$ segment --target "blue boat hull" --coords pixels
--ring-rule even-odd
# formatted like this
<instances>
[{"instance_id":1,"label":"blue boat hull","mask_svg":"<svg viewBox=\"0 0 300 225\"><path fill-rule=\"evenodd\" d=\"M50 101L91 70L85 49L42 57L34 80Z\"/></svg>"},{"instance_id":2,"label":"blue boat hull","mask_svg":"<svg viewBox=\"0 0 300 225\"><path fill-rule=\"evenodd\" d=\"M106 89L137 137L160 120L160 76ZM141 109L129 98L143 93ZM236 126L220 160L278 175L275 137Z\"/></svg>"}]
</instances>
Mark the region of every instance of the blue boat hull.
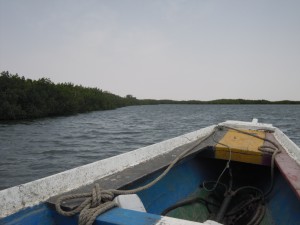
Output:
<instances>
[{"instance_id":1,"label":"blue boat hull","mask_svg":"<svg viewBox=\"0 0 300 225\"><path fill-rule=\"evenodd\" d=\"M214 125L181 136L110 158L102 160L48 177L25 184L0 191L0 224L10 225L77 225L79 220L78 212L81 211L80 219L84 218L83 214L89 210L95 214L89 217L91 223L105 225L171 225L230 224L241 225L258 224L263 225L268 224L291 225L299 224L300 218L300 149L283 132L269 124L260 124L255 120L251 122L227 121L218 125ZM128 200L129 194L136 194L134 198L142 202L142 211L127 206L131 204L133 200ZM72 199L74 195L81 196L83 192L86 199L86 208L82 211L83 207L79 207L84 199ZM116 203L118 198L128 199L122 203ZM70 212L78 207L81 209L71 215ZM91 188L92 189L96 200L92 200ZM101 193L106 195L106 199L100 198ZM110 192L102 191L110 188Z\"/></svg>"},{"instance_id":2,"label":"blue boat hull","mask_svg":"<svg viewBox=\"0 0 300 225\"><path fill-rule=\"evenodd\" d=\"M97 218L94 224L116 225L127 224L146 225L157 224L161 219L160 214L167 208L179 201L187 197L199 189L199 185L206 180L215 179L225 165L226 161L214 159L210 159L195 157L184 161L171 170L165 178L152 187L139 193L138 194L142 201L148 213L139 212L120 208L115 208L103 214ZM271 198L267 203L267 209L275 223L281 225L292 225L299 224L300 218L300 202L295 194L279 171L275 172L275 183ZM76 225L78 222L78 217L65 217L60 215L50 206L45 203L23 210L0 220L0 224L13 225L23 225L25 224L38 225L42 224L47 225ZM234 167L243 169L243 176L255 177L250 182L256 181L256 184L250 183L264 189L267 188L269 180L265 178L269 172L269 168L264 166L250 165L235 163ZM161 171L158 171L125 187L129 189L143 185L149 182L159 175ZM236 185L242 185L250 179L237 181Z\"/></svg>"}]
</instances>

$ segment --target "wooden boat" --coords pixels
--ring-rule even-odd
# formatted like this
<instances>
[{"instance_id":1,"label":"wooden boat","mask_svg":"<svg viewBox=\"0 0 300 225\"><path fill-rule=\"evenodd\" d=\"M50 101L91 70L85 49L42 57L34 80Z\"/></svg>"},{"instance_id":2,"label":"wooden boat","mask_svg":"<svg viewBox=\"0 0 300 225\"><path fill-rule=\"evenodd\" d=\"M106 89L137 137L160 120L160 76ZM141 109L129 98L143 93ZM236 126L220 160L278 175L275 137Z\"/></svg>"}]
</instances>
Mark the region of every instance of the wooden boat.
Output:
<instances>
[{"instance_id":1,"label":"wooden boat","mask_svg":"<svg viewBox=\"0 0 300 225\"><path fill-rule=\"evenodd\" d=\"M261 124L255 119L251 122L228 121L130 152L106 159L28 183L20 185L0 191L0 224L62 225L75 224L135 225L166 224L173 225L180 224L185 225L208 224L300 224L300 149L283 132L269 124Z\"/></svg>"}]
</instances>

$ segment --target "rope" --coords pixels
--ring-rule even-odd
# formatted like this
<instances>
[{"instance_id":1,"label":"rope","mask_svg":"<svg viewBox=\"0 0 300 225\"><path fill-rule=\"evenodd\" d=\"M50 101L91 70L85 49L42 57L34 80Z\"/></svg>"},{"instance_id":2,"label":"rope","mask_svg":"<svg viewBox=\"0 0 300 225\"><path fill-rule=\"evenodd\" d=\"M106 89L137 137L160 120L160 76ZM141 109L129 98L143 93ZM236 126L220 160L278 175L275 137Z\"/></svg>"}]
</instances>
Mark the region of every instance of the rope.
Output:
<instances>
[{"instance_id":1,"label":"rope","mask_svg":"<svg viewBox=\"0 0 300 225\"><path fill-rule=\"evenodd\" d=\"M227 148L228 148L230 155L229 153L229 158L223 170L220 174L216 182L215 181L215 185L210 189L205 186L205 181L203 182L203 186L204 190L209 191L207 192L211 192L215 190L218 185L220 181L220 180L225 172L226 170L230 168L230 164L232 156L232 151L230 147L230 146L227 145L216 140L215 137L215 132L213 136L213 141L216 143L221 145ZM218 130L219 129L223 128L221 126L217 126Z\"/></svg>"},{"instance_id":2,"label":"rope","mask_svg":"<svg viewBox=\"0 0 300 225\"><path fill-rule=\"evenodd\" d=\"M207 205L208 205L208 204L216 207L220 207L220 205L213 202L207 200L203 198L197 196L197 197L192 198L181 201L175 204L164 210L161 214L161 215L165 216L167 214L171 211L177 208L187 205L195 203L203 203Z\"/></svg>"},{"instance_id":3,"label":"rope","mask_svg":"<svg viewBox=\"0 0 300 225\"><path fill-rule=\"evenodd\" d=\"M271 180L270 183L269 189L265 192L264 197L266 197L272 192L274 185L274 177L275 163L275 159L276 155L280 153L281 151L276 143L266 138L263 138L251 133L249 133L245 131L231 127L222 125L217 127L223 127L229 129L234 130L240 133L247 135L263 140L272 144L274 146L261 146L257 149L263 152L270 153L272 154L271 162L270 179Z\"/></svg>"},{"instance_id":4,"label":"rope","mask_svg":"<svg viewBox=\"0 0 300 225\"><path fill-rule=\"evenodd\" d=\"M265 205L261 205L262 204L258 205L258 206L254 215L251 220L246 224L248 225L259 225L263 218L265 213L266 208Z\"/></svg>"},{"instance_id":5,"label":"rope","mask_svg":"<svg viewBox=\"0 0 300 225\"><path fill-rule=\"evenodd\" d=\"M259 149L262 151L272 153L271 170L271 184L269 189L265 195L267 195L272 191L274 182L274 165L275 157L280 151L276 143L269 140L244 131L229 127L225 126L218 126L213 129L213 131L206 136L198 139L192 146L184 151L173 160L169 165L164 172L155 179L149 183L143 186L130 190L118 190L114 189L104 190L101 189L99 184L97 182L90 193L74 194L62 196L57 199L55 206L58 213L65 216L73 216L79 212L79 225L92 225L95 220L97 216L113 208L119 206L113 200L117 195L132 194L145 190L151 187L161 180L174 166L177 162L184 158L187 154L194 150L199 144L206 140L213 135L213 140L217 143L221 144L229 149L230 155L227 163L225 167L219 176L217 181L212 189L207 189L205 186L205 182L203 182L203 187L208 191L214 191L220 182L219 182L225 171L230 168L231 156L231 148L227 145L220 143L215 140L215 134L217 129L223 128L231 129L269 142L275 146L275 148L268 146L261 146ZM84 199L83 202L74 209L70 211L66 211L62 209L62 203L74 199Z\"/></svg>"},{"instance_id":6,"label":"rope","mask_svg":"<svg viewBox=\"0 0 300 225\"><path fill-rule=\"evenodd\" d=\"M206 140L217 131L215 127L207 136L200 138L196 141L194 145L184 151L173 160L169 165L164 172L155 179L149 183L143 186L130 190L118 190L114 189L104 190L101 189L99 184L97 182L92 190L92 193L73 194L62 196L57 199L55 206L58 213L65 216L72 216L79 213L79 225L91 225L95 221L96 217L110 209L119 206L113 200L116 195L133 194L147 189L154 185L162 179L174 166L177 162L185 157L189 153L195 149L201 143ZM62 203L73 199L85 199L82 203L73 210L69 211L62 210Z\"/></svg>"},{"instance_id":7,"label":"rope","mask_svg":"<svg viewBox=\"0 0 300 225\"><path fill-rule=\"evenodd\" d=\"M79 217L79 225L92 225L97 216L107 211L108 210L117 206L117 203L113 202L114 195L113 190L101 190L100 186L97 182L91 191L93 192L89 193L75 194L63 196L58 199L56 203L56 209L59 214L66 216L72 216L80 212ZM66 201L74 199L81 199L84 198L86 199L83 202L73 210L69 211L66 211L61 208L61 204Z\"/></svg>"},{"instance_id":8,"label":"rope","mask_svg":"<svg viewBox=\"0 0 300 225\"><path fill-rule=\"evenodd\" d=\"M231 127L221 125L216 127L221 130L221 129L226 128L227 130L231 130L263 140L272 144L274 146L260 146L257 150L271 154L272 154L271 163L271 171L270 176L271 180L270 185L268 190L264 193L259 189L255 187L251 186L247 186L241 187L233 191L231 190L232 186L232 176L230 168L231 156L232 154L230 146L215 140L213 135L213 140L218 144L225 146L229 150L230 154L227 162L224 168L220 174L212 189L208 189L205 185L205 180L203 183L203 188L207 191L214 191L220 182L221 178L227 169L229 170L229 174L231 179L230 182L230 187L225 193L233 197L237 195L237 193L246 189L254 190L260 194L260 196L256 198L242 202L240 206L229 212L231 213L227 214L224 216L234 215L240 212L242 212L239 216L235 218L235 222L247 215L247 210L243 210L253 204L257 201L259 201L256 211L253 217L247 225L258 225L263 218L265 212L264 199L272 192L274 185L274 178L275 156L281 152L278 145L274 142L266 138L263 138L251 133ZM225 217L221 214L220 222ZM221 208L218 214L221 213ZM218 215L217 218L218 220Z\"/></svg>"}]
</instances>

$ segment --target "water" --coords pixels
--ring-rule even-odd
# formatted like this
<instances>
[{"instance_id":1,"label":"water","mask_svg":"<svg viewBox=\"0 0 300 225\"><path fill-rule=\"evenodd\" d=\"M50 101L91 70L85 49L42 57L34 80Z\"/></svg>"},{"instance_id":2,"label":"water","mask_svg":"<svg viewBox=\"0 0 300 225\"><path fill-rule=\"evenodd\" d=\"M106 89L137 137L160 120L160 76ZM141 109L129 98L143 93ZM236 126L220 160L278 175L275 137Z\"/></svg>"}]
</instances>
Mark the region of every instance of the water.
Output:
<instances>
[{"instance_id":1,"label":"water","mask_svg":"<svg viewBox=\"0 0 300 225\"><path fill-rule=\"evenodd\" d=\"M270 123L279 128L289 136L300 147L300 105L157 105L155 106L132 106L109 111L101 111L66 117L49 118L30 121L5 124L0 124L0 189L3 189L57 173L69 169L122 153L129 151L196 130L200 128L228 120L236 120L251 121L253 117L258 118L259 122Z\"/></svg>"}]
</instances>

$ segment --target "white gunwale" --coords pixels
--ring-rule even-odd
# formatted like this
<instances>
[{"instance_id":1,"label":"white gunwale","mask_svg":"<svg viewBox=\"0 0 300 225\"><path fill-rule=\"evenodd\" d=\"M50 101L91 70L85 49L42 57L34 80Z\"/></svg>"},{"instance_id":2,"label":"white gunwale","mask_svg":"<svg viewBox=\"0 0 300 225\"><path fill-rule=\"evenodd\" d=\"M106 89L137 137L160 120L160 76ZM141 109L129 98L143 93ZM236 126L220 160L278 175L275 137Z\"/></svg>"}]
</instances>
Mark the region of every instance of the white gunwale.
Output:
<instances>
[{"instance_id":1,"label":"white gunwale","mask_svg":"<svg viewBox=\"0 0 300 225\"><path fill-rule=\"evenodd\" d=\"M17 212L22 209L33 206L45 201L51 197L67 192L85 185L93 183L94 181L146 161L167 153L178 147L206 136L212 132L216 125L214 125L186 134L135 150L102 160L69 170L47 177L0 191L0 218L2 218ZM274 136L292 158L300 165L300 148L292 141L280 130L270 124L266 124L258 123L256 119L252 122L232 121L227 121L220 124L236 128L247 129L251 129L255 130L260 129L274 131Z\"/></svg>"},{"instance_id":2,"label":"white gunwale","mask_svg":"<svg viewBox=\"0 0 300 225\"><path fill-rule=\"evenodd\" d=\"M167 153L175 148L196 140L209 134L216 127L214 125L199 130L170 139L148 146L112 157L105 159L69 170L50 176L27 183L19 185L6 189L0 191L0 218L2 218L17 212L22 209L33 206L45 201L51 197L73 190L82 186L90 184L99 179L146 161Z\"/></svg>"}]
</instances>

